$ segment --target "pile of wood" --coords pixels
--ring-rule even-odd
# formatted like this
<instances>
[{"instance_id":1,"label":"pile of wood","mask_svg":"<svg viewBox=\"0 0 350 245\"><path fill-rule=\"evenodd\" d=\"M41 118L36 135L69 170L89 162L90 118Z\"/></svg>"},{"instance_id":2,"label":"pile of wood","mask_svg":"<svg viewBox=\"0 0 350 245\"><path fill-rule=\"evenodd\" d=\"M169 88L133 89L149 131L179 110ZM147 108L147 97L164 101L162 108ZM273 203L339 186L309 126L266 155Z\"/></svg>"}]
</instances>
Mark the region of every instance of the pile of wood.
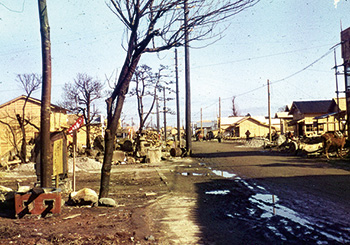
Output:
<instances>
[{"instance_id":1,"label":"pile of wood","mask_svg":"<svg viewBox=\"0 0 350 245\"><path fill-rule=\"evenodd\" d=\"M143 134L144 138L147 142L148 143L152 146L160 146L161 144L160 138L157 132L155 131L144 131Z\"/></svg>"}]
</instances>

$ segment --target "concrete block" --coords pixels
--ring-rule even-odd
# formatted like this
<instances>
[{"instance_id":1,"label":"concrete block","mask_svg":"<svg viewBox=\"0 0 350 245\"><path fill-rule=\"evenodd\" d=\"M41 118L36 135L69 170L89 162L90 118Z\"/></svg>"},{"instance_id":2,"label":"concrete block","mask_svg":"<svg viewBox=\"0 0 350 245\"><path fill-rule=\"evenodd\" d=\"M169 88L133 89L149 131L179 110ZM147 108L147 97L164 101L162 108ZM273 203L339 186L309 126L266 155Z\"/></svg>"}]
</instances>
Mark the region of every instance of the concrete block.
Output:
<instances>
[{"instance_id":1,"label":"concrete block","mask_svg":"<svg viewBox=\"0 0 350 245\"><path fill-rule=\"evenodd\" d=\"M119 162L117 161L121 162L125 160L125 153L122 151L114 151L113 154L113 162Z\"/></svg>"}]
</instances>

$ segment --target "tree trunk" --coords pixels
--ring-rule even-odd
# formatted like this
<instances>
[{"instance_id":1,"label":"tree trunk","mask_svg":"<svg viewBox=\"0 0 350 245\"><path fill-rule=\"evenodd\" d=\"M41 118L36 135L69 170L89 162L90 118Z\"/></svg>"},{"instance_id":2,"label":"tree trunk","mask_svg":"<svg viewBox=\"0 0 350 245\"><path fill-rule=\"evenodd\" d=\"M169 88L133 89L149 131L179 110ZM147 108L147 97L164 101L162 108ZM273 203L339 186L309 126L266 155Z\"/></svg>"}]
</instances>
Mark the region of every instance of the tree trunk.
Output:
<instances>
[{"instance_id":1,"label":"tree trunk","mask_svg":"<svg viewBox=\"0 0 350 245\"><path fill-rule=\"evenodd\" d=\"M22 131L23 136L22 141L21 150L21 154L20 152L21 158L20 156L22 163L26 163L27 159L27 149L26 145L27 147L26 140L26 135L25 131Z\"/></svg>"},{"instance_id":2,"label":"tree trunk","mask_svg":"<svg viewBox=\"0 0 350 245\"><path fill-rule=\"evenodd\" d=\"M87 149L91 149L90 133L91 129L90 124L89 122L86 126L86 147Z\"/></svg>"},{"instance_id":3,"label":"tree trunk","mask_svg":"<svg viewBox=\"0 0 350 245\"><path fill-rule=\"evenodd\" d=\"M125 95L119 95L117 100L117 104L115 110L112 120L108 120L108 125L105 134L105 151L102 169L101 172L101 176L100 189L99 198L108 197L109 189L110 177L111 165L113 156L114 146L114 141L118 124L118 123L121 113L124 101L125 101ZM109 100L107 103L107 107L110 107L112 105ZM108 111L111 108L107 108ZM108 100L111 99L110 97Z\"/></svg>"},{"instance_id":4,"label":"tree trunk","mask_svg":"<svg viewBox=\"0 0 350 245\"><path fill-rule=\"evenodd\" d=\"M51 52L50 33L50 29L48 21L47 9L46 0L38 0L39 9L40 25L41 38L42 48L42 90L41 113L40 138L41 142L41 156L40 160L41 172L41 187L51 187L52 183L51 182L50 166L52 165L52 159L50 151L51 146L50 137L50 116L51 110L50 106L51 102Z\"/></svg>"},{"instance_id":5,"label":"tree trunk","mask_svg":"<svg viewBox=\"0 0 350 245\"><path fill-rule=\"evenodd\" d=\"M139 61L142 54L139 54L134 57L127 57L122 69L117 86L116 90L112 94L112 96L106 100L107 106L107 126L105 140L105 152L101 174L100 190L99 197L107 197L109 192L110 174L112 160L114 147L114 141L118 124L122 110L125 99L125 95L127 94L132 76ZM113 111L113 103L116 96L117 100L114 112Z\"/></svg>"},{"instance_id":6,"label":"tree trunk","mask_svg":"<svg viewBox=\"0 0 350 245\"><path fill-rule=\"evenodd\" d=\"M90 119L90 102L88 102L87 107L87 111L86 128L86 147L87 149L91 149L90 134L90 128L91 130L90 124L91 120ZM90 99L87 100L90 101Z\"/></svg>"},{"instance_id":7,"label":"tree trunk","mask_svg":"<svg viewBox=\"0 0 350 245\"><path fill-rule=\"evenodd\" d=\"M25 163L26 161L26 137L24 125L24 121L20 115L18 113L16 116L19 126L21 130L22 136L22 140L21 149L19 153L19 157L22 163Z\"/></svg>"}]
</instances>

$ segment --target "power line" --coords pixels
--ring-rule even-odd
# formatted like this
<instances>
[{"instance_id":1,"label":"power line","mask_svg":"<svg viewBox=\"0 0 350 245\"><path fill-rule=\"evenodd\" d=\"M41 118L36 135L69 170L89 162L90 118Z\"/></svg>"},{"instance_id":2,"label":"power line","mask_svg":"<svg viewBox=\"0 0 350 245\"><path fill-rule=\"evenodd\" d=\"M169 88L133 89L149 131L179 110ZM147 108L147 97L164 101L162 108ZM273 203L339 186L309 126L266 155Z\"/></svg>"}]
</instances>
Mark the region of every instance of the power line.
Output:
<instances>
[{"instance_id":1,"label":"power line","mask_svg":"<svg viewBox=\"0 0 350 245\"><path fill-rule=\"evenodd\" d=\"M219 65L223 65L228 64L241 62L245 61L249 61L257 59L259 59L276 56L286 54L294 53L307 50L329 46L329 44L325 45L319 46L317 46L309 48L305 48L296 50L289 51L278 53L266 55L254 57L237 60L225 62L218 63L205 65L201 66L197 66L193 67L193 69L206 67Z\"/></svg>"},{"instance_id":2,"label":"power line","mask_svg":"<svg viewBox=\"0 0 350 245\"><path fill-rule=\"evenodd\" d=\"M302 72L312 66L319 61L334 51L333 50L332 48L331 50L329 50L323 55L319 58L307 66L300 70L282 79L278 80L275 81L270 83L270 84L274 84L280 82L281 82L290 78Z\"/></svg>"},{"instance_id":3,"label":"power line","mask_svg":"<svg viewBox=\"0 0 350 245\"><path fill-rule=\"evenodd\" d=\"M281 79L270 82L270 86L272 84L275 84L286 80L306 70L321 60L332 52L333 52L333 49L330 49L324 54L320 57L305 67L300 70L289 75ZM264 88L268 85L265 84L264 85L257 87L248 91L244 92L240 94L234 95L235 97L239 97L253 92L260 89ZM206 109L216 104L216 102L213 103L205 107L204 109ZM232 96L230 97L222 98L222 100L232 99ZM199 112L198 112L193 115L195 116L199 114Z\"/></svg>"},{"instance_id":4,"label":"power line","mask_svg":"<svg viewBox=\"0 0 350 245\"><path fill-rule=\"evenodd\" d=\"M286 80L306 70L321 60L332 52L333 52L333 49L330 49L324 54L320 57L305 67L298 71L281 79L270 82L270 86L272 84L275 84ZM265 87L268 86L265 84L263 85L250 90L237 95L234 96L237 97L245 95ZM227 98L223 98L223 99L227 99L232 97L228 97Z\"/></svg>"}]
</instances>

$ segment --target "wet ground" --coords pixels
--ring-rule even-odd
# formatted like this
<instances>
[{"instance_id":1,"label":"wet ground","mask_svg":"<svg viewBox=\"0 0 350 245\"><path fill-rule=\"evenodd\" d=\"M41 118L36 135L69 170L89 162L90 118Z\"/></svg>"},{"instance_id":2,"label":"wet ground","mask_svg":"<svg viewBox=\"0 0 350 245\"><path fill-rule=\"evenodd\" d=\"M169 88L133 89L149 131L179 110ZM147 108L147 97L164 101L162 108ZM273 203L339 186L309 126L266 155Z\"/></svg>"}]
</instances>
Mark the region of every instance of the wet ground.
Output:
<instances>
[{"instance_id":1,"label":"wet ground","mask_svg":"<svg viewBox=\"0 0 350 245\"><path fill-rule=\"evenodd\" d=\"M341 244L350 243L350 174L348 170L340 169L321 158L310 159L283 155L277 152L240 147L233 147L229 144L217 144L211 143L204 145L197 143L193 145L197 156L203 165L217 175L223 178L219 180L215 180L197 185L199 194L198 218L203 227L203 234L208 241L215 243L219 241L225 244L259 243L266 244Z\"/></svg>"}]
</instances>

